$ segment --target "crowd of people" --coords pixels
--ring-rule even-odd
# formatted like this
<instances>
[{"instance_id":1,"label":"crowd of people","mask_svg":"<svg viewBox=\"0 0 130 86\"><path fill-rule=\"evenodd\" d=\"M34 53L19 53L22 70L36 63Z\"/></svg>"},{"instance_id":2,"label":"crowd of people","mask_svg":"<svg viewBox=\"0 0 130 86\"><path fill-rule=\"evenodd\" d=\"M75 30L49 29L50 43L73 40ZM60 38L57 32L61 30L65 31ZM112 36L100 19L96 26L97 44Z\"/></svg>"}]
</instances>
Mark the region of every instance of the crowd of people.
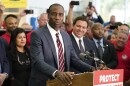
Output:
<instances>
[{"instance_id":1,"label":"crowd of people","mask_svg":"<svg viewBox=\"0 0 130 86\"><path fill-rule=\"evenodd\" d=\"M26 35L25 28L31 27L27 25L21 26L23 27L18 27L19 22L21 17L26 15L23 11L20 15L16 16L17 15L11 14L7 15L2 22L2 17L4 10L2 6L0 9L0 25L6 29L6 33L0 37L0 86L46 86L46 81L48 80L57 78L66 85L72 85L73 74L87 72L92 72L98 70L122 69L124 69L124 86L130 86L130 46L129 25L120 22L116 22L116 16L112 15L109 22L104 22L102 17L99 15L94 6L86 6L86 15L81 15L75 18L73 16L73 10L74 6L70 2L69 7L68 14L64 23L64 8L62 5L55 3L50 6L47 10L47 13L42 13L38 18L38 22L39 26L37 30L33 30ZM86 52L86 51L91 53L92 57L94 53L94 55L99 59L103 61L95 64L95 60L91 59L82 59L79 55ZM94 12L97 16L97 18L92 17Z\"/></svg>"}]
</instances>

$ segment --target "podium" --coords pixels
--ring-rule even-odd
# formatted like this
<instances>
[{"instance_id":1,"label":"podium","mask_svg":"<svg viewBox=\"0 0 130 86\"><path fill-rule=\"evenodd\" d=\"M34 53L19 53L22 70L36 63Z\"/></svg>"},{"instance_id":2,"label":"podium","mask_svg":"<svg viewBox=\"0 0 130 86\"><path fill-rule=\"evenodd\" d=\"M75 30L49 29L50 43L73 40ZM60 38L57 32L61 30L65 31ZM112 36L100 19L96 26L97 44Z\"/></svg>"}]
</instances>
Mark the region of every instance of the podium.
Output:
<instances>
[{"instance_id":1,"label":"podium","mask_svg":"<svg viewBox=\"0 0 130 86\"><path fill-rule=\"evenodd\" d=\"M93 73L80 73L82 74L77 74L73 76L72 85L69 86L93 86ZM63 84L60 80L56 79L52 80L48 80L47 82L47 86L67 86Z\"/></svg>"},{"instance_id":2,"label":"podium","mask_svg":"<svg viewBox=\"0 0 130 86\"><path fill-rule=\"evenodd\" d=\"M85 73L77 74L73 75L73 77L72 84L69 86L123 86L123 69L119 69L117 70L107 70L95 71L92 73L91 71L90 73L86 72ZM58 79L53 79L55 80L48 80L47 82L47 86L67 86Z\"/></svg>"}]
</instances>

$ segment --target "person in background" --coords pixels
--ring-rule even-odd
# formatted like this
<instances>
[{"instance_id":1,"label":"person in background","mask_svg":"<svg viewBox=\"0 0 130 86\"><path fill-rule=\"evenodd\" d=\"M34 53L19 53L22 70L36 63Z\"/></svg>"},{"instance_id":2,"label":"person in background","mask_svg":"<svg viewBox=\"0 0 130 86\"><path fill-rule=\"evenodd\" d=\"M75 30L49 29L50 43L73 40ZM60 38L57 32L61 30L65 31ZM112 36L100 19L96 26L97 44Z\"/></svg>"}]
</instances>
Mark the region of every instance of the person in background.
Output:
<instances>
[{"instance_id":1,"label":"person in background","mask_svg":"<svg viewBox=\"0 0 130 86\"><path fill-rule=\"evenodd\" d=\"M114 26L118 26L114 24L116 23L116 17L113 15L110 17L110 21L109 22L106 22L103 25L105 30L108 27L108 28L106 32L107 32L106 37L107 38L107 34L110 35L113 33L113 31L115 28L119 28ZM114 27L114 28L113 27Z\"/></svg>"},{"instance_id":2,"label":"person in background","mask_svg":"<svg viewBox=\"0 0 130 86\"><path fill-rule=\"evenodd\" d=\"M94 26L94 21L93 23L90 19L88 22L89 24L88 25L88 29L85 35L87 37L91 40L93 39L93 36L91 31L93 24Z\"/></svg>"},{"instance_id":3,"label":"person in background","mask_svg":"<svg viewBox=\"0 0 130 86\"><path fill-rule=\"evenodd\" d=\"M121 24L121 25L118 30L119 31L127 31L125 32L129 33L129 27L130 29L129 25L125 24Z\"/></svg>"},{"instance_id":4,"label":"person in background","mask_svg":"<svg viewBox=\"0 0 130 86\"><path fill-rule=\"evenodd\" d=\"M38 18L39 29L40 28L41 28L47 24L48 20L48 14L46 13L42 13Z\"/></svg>"},{"instance_id":5,"label":"person in background","mask_svg":"<svg viewBox=\"0 0 130 86\"><path fill-rule=\"evenodd\" d=\"M107 40L111 41L115 41L116 39L116 35L117 34L113 33L112 34L108 36Z\"/></svg>"},{"instance_id":6,"label":"person in background","mask_svg":"<svg viewBox=\"0 0 130 86\"><path fill-rule=\"evenodd\" d=\"M130 28L128 24L121 24L121 25L118 30L118 32L121 31L127 31L125 32L129 33L129 30ZM128 35L128 40L126 44L126 45L130 46L130 35Z\"/></svg>"},{"instance_id":7,"label":"person in background","mask_svg":"<svg viewBox=\"0 0 130 86\"><path fill-rule=\"evenodd\" d=\"M66 85L71 85L72 83L71 81L73 78L72 74L74 74L74 72L69 72L70 68L70 64L71 65L76 68L83 72L87 71L91 71L95 68L92 66L88 65L79 59L76 54L71 41L70 37L67 33L67 32L61 29L61 27L63 23L64 13L64 9L62 5L56 3L51 5L48 10L48 16L49 20L47 24L43 28L39 29L38 29L32 33L31 38L31 44L30 48L32 64L31 76L29 82L29 86L46 86L46 82L48 79L52 79L56 78L58 79Z\"/></svg>"},{"instance_id":8,"label":"person in background","mask_svg":"<svg viewBox=\"0 0 130 86\"><path fill-rule=\"evenodd\" d=\"M104 36L104 32L103 25L102 25L99 23L95 23L92 28L93 40L94 46L95 44L96 49L95 53L97 57L103 61L104 61L105 65L104 69L105 68L109 68L113 69L116 68L116 67L118 63L116 52L115 48L114 48L113 44L112 44L105 39L104 40L103 34Z\"/></svg>"},{"instance_id":9,"label":"person in background","mask_svg":"<svg viewBox=\"0 0 130 86\"><path fill-rule=\"evenodd\" d=\"M10 78L11 82L11 86L28 86L28 81L30 76L31 68L30 53L29 49L27 48L26 41L27 40L26 37L25 31L21 28L17 28L12 32L11 36L11 40L9 45L10 49L9 48L8 56L10 64L11 74Z\"/></svg>"},{"instance_id":10,"label":"person in background","mask_svg":"<svg viewBox=\"0 0 130 86\"><path fill-rule=\"evenodd\" d=\"M110 18L110 21L108 22L106 22L103 24L104 26L105 27L109 25L114 25L116 21L116 18L113 14Z\"/></svg>"},{"instance_id":11,"label":"person in background","mask_svg":"<svg viewBox=\"0 0 130 86\"><path fill-rule=\"evenodd\" d=\"M25 30L32 30L33 27L29 24L25 22L25 23L22 24L21 27L22 28Z\"/></svg>"},{"instance_id":12,"label":"person in background","mask_svg":"<svg viewBox=\"0 0 130 86\"><path fill-rule=\"evenodd\" d=\"M6 48L4 42L5 44L5 40L4 39L0 37L0 86L3 86L3 82L7 79L5 78L8 78L9 74L9 64L6 54ZM4 84L4 86L5 86L5 85Z\"/></svg>"},{"instance_id":13,"label":"person in background","mask_svg":"<svg viewBox=\"0 0 130 86\"><path fill-rule=\"evenodd\" d=\"M70 34L71 34L73 30L72 26L73 28L73 11L74 5L71 5L71 1L69 4L69 9L68 14L65 21L65 29L69 35Z\"/></svg>"},{"instance_id":14,"label":"person in background","mask_svg":"<svg viewBox=\"0 0 130 86\"><path fill-rule=\"evenodd\" d=\"M97 12L96 8L93 6L89 6L88 4L88 7L86 9L86 15L84 14L85 15L81 15L85 18L87 19L85 20L90 20L94 22L94 23L98 23L96 22L103 24L104 22L102 18ZM97 16L97 18L95 18L94 19L93 14L94 12Z\"/></svg>"},{"instance_id":15,"label":"person in background","mask_svg":"<svg viewBox=\"0 0 130 86\"><path fill-rule=\"evenodd\" d=\"M0 3L0 29L3 29L2 25L3 19L2 19L4 11L5 8L3 4Z\"/></svg>"},{"instance_id":16,"label":"person in background","mask_svg":"<svg viewBox=\"0 0 130 86\"><path fill-rule=\"evenodd\" d=\"M128 32L124 31L119 31L117 35L117 37L115 41L113 43L116 49L116 51L118 58L118 64L116 68L117 69L124 69L124 84L125 82L124 86L130 86L130 49L128 45L126 45L126 44L128 40Z\"/></svg>"},{"instance_id":17,"label":"person in background","mask_svg":"<svg viewBox=\"0 0 130 86\"><path fill-rule=\"evenodd\" d=\"M121 22L116 22L112 25L108 25L104 27L104 38L106 38L107 40L108 36L110 37L113 33L116 34L118 33L119 29L122 24Z\"/></svg>"},{"instance_id":18,"label":"person in background","mask_svg":"<svg viewBox=\"0 0 130 86\"><path fill-rule=\"evenodd\" d=\"M12 14L10 14L6 16L4 20L6 29L6 33L2 35L2 38L6 39L6 40L8 43L9 45L10 41L11 33L18 25L18 23L17 16Z\"/></svg>"},{"instance_id":19,"label":"person in background","mask_svg":"<svg viewBox=\"0 0 130 86\"><path fill-rule=\"evenodd\" d=\"M47 24L48 20L48 14L46 13L42 13L38 18L39 29L40 28L41 28L45 26ZM28 33L27 36L27 43L29 47L30 45L30 37L33 31L32 31Z\"/></svg>"},{"instance_id":20,"label":"person in background","mask_svg":"<svg viewBox=\"0 0 130 86\"><path fill-rule=\"evenodd\" d=\"M15 15L17 18L17 22L19 26L19 23L22 17L26 16L27 14L26 15L25 10L22 10L17 16ZM6 29L5 19L3 22L3 18L2 21L2 29ZM14 14L9 14L9 15L13 15ZM8 15L7 15L7 16L8 16Z\"/></svg>"}]
</instances>

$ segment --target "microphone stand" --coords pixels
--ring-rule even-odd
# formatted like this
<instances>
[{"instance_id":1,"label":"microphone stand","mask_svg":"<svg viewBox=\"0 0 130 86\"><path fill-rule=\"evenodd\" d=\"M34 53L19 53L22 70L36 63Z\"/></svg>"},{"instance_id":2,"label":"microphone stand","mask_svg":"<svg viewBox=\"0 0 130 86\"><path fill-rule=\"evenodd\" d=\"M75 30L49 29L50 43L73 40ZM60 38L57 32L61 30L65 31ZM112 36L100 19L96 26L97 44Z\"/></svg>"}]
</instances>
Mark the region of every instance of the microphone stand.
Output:
<instances>
[{"instance_id":1,"label":"microphone stand","mask_svg":"<svg viewBox=\"0 0 130 86\"><path fill-rule=\"evenodd\" d=\"M98 70L98 64L96 60L94 59L95 65L96 70ZM95 51L94 53L94 57L95 59L96 58Z\"/></svg>"}]
</instances>

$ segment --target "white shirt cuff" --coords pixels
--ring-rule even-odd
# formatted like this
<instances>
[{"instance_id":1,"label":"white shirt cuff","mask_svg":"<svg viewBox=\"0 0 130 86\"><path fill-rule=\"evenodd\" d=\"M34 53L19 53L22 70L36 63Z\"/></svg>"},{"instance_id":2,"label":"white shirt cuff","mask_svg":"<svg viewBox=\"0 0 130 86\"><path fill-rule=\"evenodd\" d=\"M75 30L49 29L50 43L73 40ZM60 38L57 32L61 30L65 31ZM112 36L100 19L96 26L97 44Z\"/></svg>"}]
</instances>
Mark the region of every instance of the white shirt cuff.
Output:
<instances>
[{"instance_id":1,"label":"white shirt cuff","mask_svg":"<svg viewBox=\"0 0 130 86\"><path fill-rule=\"evenodd\" d=\"M52 76L55 78L55 73L59 70L57 70L53 72Z\"/></svg>"}]
</instances>

